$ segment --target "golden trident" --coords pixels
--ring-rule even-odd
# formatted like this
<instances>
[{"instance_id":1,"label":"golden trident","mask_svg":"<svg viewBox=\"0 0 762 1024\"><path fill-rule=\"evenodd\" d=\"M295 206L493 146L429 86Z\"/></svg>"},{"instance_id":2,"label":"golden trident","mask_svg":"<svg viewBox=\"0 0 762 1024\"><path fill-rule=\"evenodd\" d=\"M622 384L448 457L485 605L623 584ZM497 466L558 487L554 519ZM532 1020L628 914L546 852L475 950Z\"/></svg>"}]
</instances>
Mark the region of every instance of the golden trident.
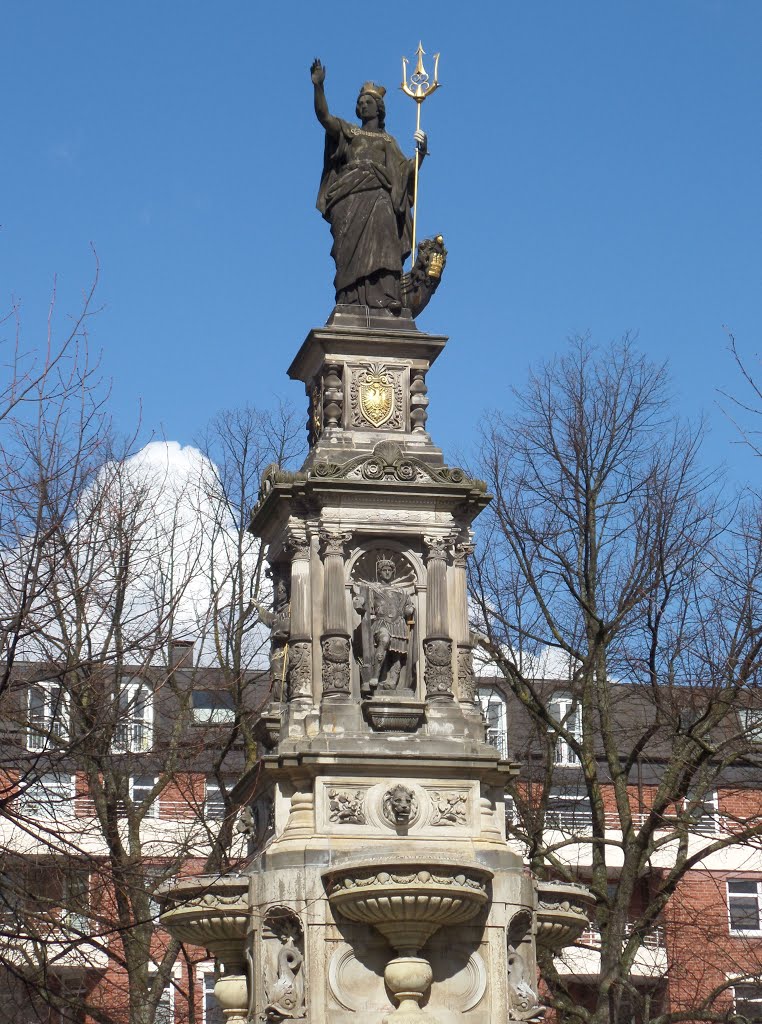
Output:
<instances>
[{"instance_id":1,"label":"golden trident","mask_svg":"<svg viewBox=\"0 0 762 1024\"><path fill-rule=\"evenodd\" d=\"M408 59L402 56L402 78L401 89L416 102L416 131L420 131L421 107L425 99L433 93L440 85L438 78L438 69L439 53L434 55L434 70L433 81L429 81L429 75L424 68L423 59L425 52L420 41L416 52L417 58L416 68L408 80L407 71ZM416 144L413 206L413 222L411 260L414 265L416 257L417 199L419 163L419 150Z\"/></svg>"}]
</instances>

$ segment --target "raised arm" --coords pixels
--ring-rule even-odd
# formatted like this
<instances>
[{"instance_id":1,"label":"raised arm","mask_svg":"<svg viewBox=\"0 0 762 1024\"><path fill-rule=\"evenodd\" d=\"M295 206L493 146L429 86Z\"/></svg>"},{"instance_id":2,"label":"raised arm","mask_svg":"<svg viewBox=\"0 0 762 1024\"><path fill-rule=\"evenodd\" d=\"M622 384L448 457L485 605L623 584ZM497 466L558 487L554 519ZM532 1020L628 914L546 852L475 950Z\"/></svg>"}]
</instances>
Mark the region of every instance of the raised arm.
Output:
<instances>
[{"instance_id":1,"label":"raised arm","mask_svg":"<svg viewBox=\"0 0 762 1024\"><path fill-rule=\"evenodd\" d=\"M330 115L324 90L325 70L320 60L316 58L311 67L311 77L314 87L314 102L315 112L318 120L330 136L337 138L340 132L338 120Z\"/></svg>"}]
</instances>

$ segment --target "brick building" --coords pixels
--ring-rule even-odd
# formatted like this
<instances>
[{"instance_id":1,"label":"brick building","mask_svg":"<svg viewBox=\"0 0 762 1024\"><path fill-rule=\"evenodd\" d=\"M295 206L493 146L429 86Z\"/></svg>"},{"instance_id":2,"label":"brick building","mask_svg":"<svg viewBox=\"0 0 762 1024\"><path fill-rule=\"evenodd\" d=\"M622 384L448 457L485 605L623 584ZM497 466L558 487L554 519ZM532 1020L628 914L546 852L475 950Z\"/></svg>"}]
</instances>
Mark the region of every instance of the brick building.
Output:
<instances>
[{"instance_id":1,"label":"brick building","mask_svg":"<svg viewBox=\"0 0 762 1024\"><path fill-rule=\"evenodd\" d=\"M5 982L0 1000L0 1017L12 1024L36 1021L119 1024L126 1020L130 995L156 999L158 1024L218 1024L212 963L204 950L183 950L170 956L167 937L157 928L155 890L170 877L227 869L247 856L247 839L235 830L236 808L248 797L236 780L255 776L256 745L245 724L266 698L267 681L252 672L232 687L229 672L194 666L189 645L174 644L167 665L79 670L76 680L48 665L19 665L3 711L0 930ZM672 807L654 829L658 846L634 889L626 933L636 944L629 975L637 997L624 1000L619 1020L633 1022L662 1011L687 1012L705 1002L717 1013L762 1020L762 852L759 841L735 839L762 819L762 789L755 745L761 719L755 706L733 710L738 731L750 741L748 754L716 767L701 792ZM509 690L494 679L482 679L479 694L490 742L522 767L515 790L507 795L509 835L533 864L544 863L546 876L572 878L590 885L594 868L593 843L602 838L608 848L606 886L615 891L622 871L622 819L612 786L602 785L604 834L599 838L573 737L582 737L582 718L571 694L559 682L541 681L552 720L563 721L568 739L538 729ZM674 759L674 738L653 736L629 771L627 793L634 829L647 822L665 770ZM555 959L554 967L571 998L584 1005L601 977L601 932L595 920L579 941ZM649 710L638 687L613 688L622 739L642 727ZM684 826L690 865L656 918L643 927L651 901L675 866L675 844ZM148 956L124 949L125 912L142 935ZM695 690L679 700L681 721L688 724L700 709ZM100 712L83 721L90 691L99 694ZM133 978L134 962L144 963L144 980ZM605 749L596 750L605 777Z\"/></svg>"},{"instance_id":2,"label":"brick building","mask_svg":"<svg viewBox=\"0 0 762 1024\"><path fill-rule=\"evenodd\" d=\"M232 788L256 757L256 747L247 725L268 690L261 673L247 672L236 679L226 670L194 666L192 644L175 642L164 665L78 666L75 671L44 664L18 664L2 706L0 851L2 859L0 890L0 1019L15 1024L49 1021L53 1024L127 1021L130 1000L156 1004L155 1021L217 1024L222 1019L213 996L213 964L203 949L174 950L156 923L159 907L154 892L164 881L186 874L227 870L247 855L248 838L235 830L241 798Z\"/></svg>"},{"instance_id":3,"label":"brick building","mask_svg":"<svg viewBox=\"0 0 762 1024\"><path fill-rule=\"evenodd\" d=\"M653 850L633 889L623 947L631 941L630 994L625 994L619 1012L621 1021L635 1021L664 1012L691 1014L701 1008L720 1017L737 1013L750 1020L762 1020L762 774L758 755L762 747L762 717L751 693L746 706L733 707L712 735L717 753L707 770L696 775L694 787L653 821L653 809L666 773L674 769L680 741L710 699L700 688L669 695L675 706L658 720L671 723L653 731L627 769L627 810L618 807L602 743L595 737L592 747L595 756L603 807L596 817L574 740L582 741L582 717L568 686L549 680L536 684L545 695L550 725L540 729L506 685L497 679L481 678L478 694L488 725L488 738L506 756L523 764L515 788L507 797L508 831L529 862L548 877L575 879L590 886L602 861L593 857L594 844L605 849L605 881L596 880L613 894L620 882L627 853L624 831L652 835ZM554 962L561 988L573 1000L588 1006L601 977L601 929L595 920L588 930ZM643 687L612 684L610 690L615 728L621 731L621 751L630 750L637 737L647 735L653 696ZM660 899L679 861L681 872L675 890L655 915L652 901ZM552 722L564 722L565 738L554 733Z\"/></svg>"}]
</instances>

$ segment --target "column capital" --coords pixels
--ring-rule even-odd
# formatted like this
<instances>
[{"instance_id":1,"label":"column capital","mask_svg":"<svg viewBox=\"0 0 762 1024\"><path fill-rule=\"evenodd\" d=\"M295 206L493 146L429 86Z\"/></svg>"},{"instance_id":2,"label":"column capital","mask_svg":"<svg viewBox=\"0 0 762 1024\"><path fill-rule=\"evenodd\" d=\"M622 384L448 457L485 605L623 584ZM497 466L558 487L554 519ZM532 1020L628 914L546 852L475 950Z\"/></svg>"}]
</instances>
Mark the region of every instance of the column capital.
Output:
<instances>
[{"instance_id":1,"label":"column capital","mask_svg":"<svg viewBox=\"0 0 762 1024\"><path fill-rule=\"evenodd\" d=\"M426 552L427 561L434 561L436 560L447 561L450 551L451 542L447 537L429 536L425 536L424 541Z\"/></svg>"},{"instance_id":2,"label":"column capital","mask_svg":"<svg viewBox=\"0 0 762 1024\"><path fill-rule=\"evenodd\" d=\"M309 539L307 530L304 524L289 524L285 532L285 550L292 560L297 559L308 559L310 551Z\"/></svg>"},{"instance_id":3,"label":"column capital","mask_svg":"<svg viewBox=\"0 0 762 1024\"><path fill-rule=\"evenodd\" d=\"M352 534L349 532L321 528L319 534L320 539L324 555L337 555L343 558L346 545L352 540Z\"/></svg>"},{"instance_id":4,"label":"column capital","mask_svg":"<svg viewBox=\"0 0 762 1024\"><path fill-rule=\"evenodd\" d=\"M465 568L468 557L475 551L475 545L470 542L457 542L453 548L453 557L454 565L459 568Z\"/></svg>"}]
</instances>

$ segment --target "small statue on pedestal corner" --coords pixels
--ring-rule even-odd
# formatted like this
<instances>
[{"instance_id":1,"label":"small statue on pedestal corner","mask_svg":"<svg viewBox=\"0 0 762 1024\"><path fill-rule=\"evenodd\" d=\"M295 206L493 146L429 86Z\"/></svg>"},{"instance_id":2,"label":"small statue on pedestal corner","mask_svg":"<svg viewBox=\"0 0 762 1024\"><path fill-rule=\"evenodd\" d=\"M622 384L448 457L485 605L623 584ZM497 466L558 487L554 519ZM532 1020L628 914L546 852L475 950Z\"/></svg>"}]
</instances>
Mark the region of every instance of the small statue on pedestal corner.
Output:
<instances>
[{"instance_id":1,"label":"small statue on pedestal corner","mask_svg":"<svg viewBox=\"0 0 762 1024\"><path fill-rule=\"evenodd\" d=\"M284 696L288 653L288 642L290 634L290 603L289 586L286 578L283 574L272 569L267 569L267 575L272 579L273 593L273 609L269 610L258 602L254 601L260 620L270 628L270 667L271 691L275 700L283 700Z\"/></svg>"},{"instance_id":2,"label":"small statue on pedestal corner","mask_svg":"<svg viewBox=\"0 0 762 1024\"><path fill-rule=\"evenodd\" d=\"M368 692L386 693L412 690L414 685L413 667L415 654L414 630L415 608L412 594L397 582L395 561L382 553L376 558L376 581L353 586L353 607L362 615L363 688Z\"/></svg>"}]
</instances>

